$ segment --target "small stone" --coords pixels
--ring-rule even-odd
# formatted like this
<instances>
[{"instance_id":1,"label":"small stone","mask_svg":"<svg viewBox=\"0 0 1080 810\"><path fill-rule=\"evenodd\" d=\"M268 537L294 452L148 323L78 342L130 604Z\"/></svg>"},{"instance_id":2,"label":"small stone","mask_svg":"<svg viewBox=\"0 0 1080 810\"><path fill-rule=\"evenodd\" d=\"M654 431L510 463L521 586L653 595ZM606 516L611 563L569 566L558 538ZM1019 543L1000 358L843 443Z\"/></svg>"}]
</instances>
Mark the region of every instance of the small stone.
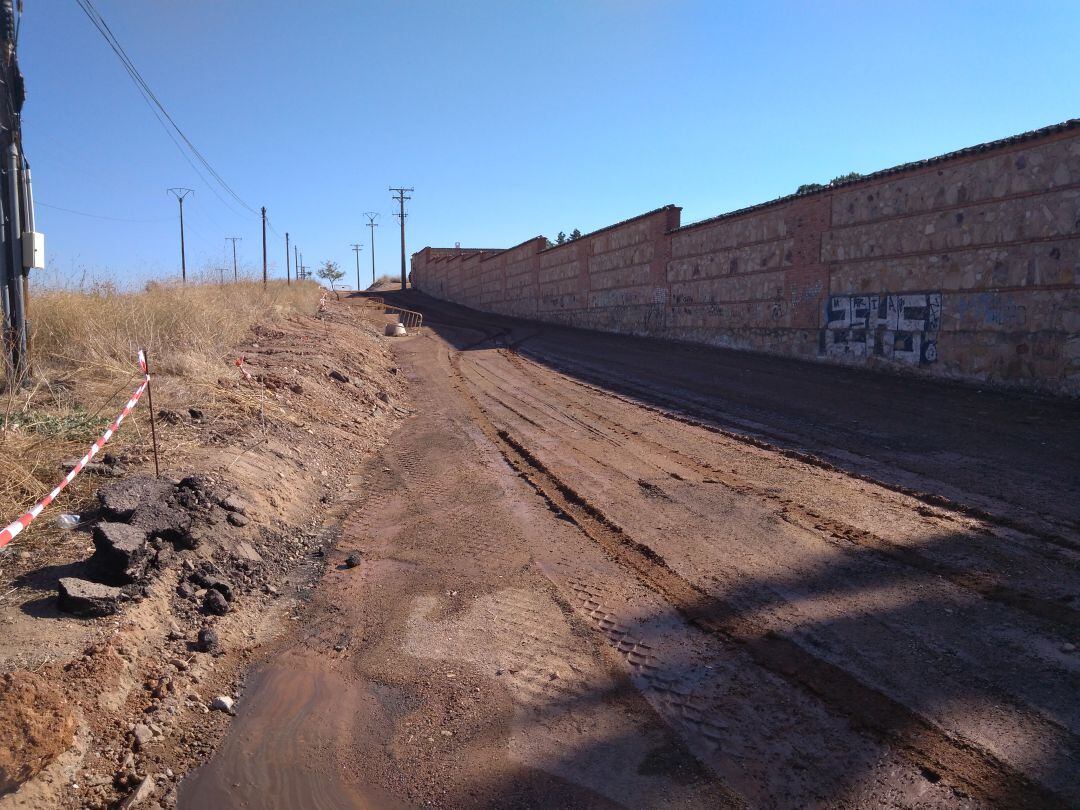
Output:
<instances>
[{"instance_id":1,"label":"small stone","mask_svg":"<svg viewBox=\"0 0 1080 810\"><path fill-rule=\"evenodd\" d=\"M209 613L216 615L226 615L230 610L230 604L221 591L215 589L211 589L207 591L203 601L203 607Z\"/></svg>"},{"instance_id":2,"label":"small stone","mask_svg":"<svg viewBox=\"0 0 1080 810\"><path fill-rule=\"evenodd\" d=\"M153 777L148 775L139 786L137 790L126 799L120 806L124 810L134 807L148 800L153 794L156 786Z\"/></svg>"},{"instance_id":3,"label":"small stone","mask_svg":"<svg viewBox=\"0 0 1080 810\"><path fill-rule=\"evenodd\" d=\"M204 413L201 409L192 407L188 409L189 416L194 420L198 421L204 419Z\"/></svg>"},{"instance_id":4,"label":"small stone","mask_svg":"<svg viewBox=\"0 0 1080 810\"><path fill-rule=\"evenodd\" d=\"M171 640L178 640L183 639L185 635L181 627L176 622L171 620L169 624L168 637Z\"/></svg>"},{"instance_id":5,"label":"small stone","mask_svg":"<svg viewBox=\"0 0 1080 810\"><path fill-rule=\"evenodd\" d=\"M231 697L220 695L212 700L210 707L213 710L223 711L229 714L234 714L234 702Z\"/></svg>"},{"instance_id":6,"label":"small stone","mask_svg":"<svg viewBox=\"0 0 1080 810\"><path fill-rule=\"evenodd\" d=\"M134 741L134 747L136 751L143 751L146 747L153 739L153 731L146 725L142 723L137 723L133 731Z\"/></svg>"},{"instance_id":7,"label":"small stone","mask_svg":"<svg viewBox=\"0 0 1080 810\"><path fill-rule=\"evenodd\" d=\"M233 513L237 513L242 515L246 515L247 509L246 503L234 494L231 494L221 501L221 506L226 510Z\"/></svg>"},{"instance_id":8,"label":"small stone","mask_svg":"<svg viewBox=\"0 0 1080 810\"><path fill-rule=\"evenodd\" d=\"M248 524L249 521L247 517L239 513L230 512L227 518L228 522L233 525L238 527L242 527Z\"/></svg>"},{"instance_id":9,"label":"small stone","mask_svg":"<svg viewBox=\"0 0 1080 810\"><path fill-rule=\"evenodd\" d=\"M1074 652L1077 648L1075 644L1071 643L1066 643L1061 646L1061 649L1063 652L1070 653Z\"/></svg>"},{"instance_id":10,"label":"small stone","mask_svg":"<svg viewBox=\"0 0 1080 810\"><path fill-rule=\"evenodd\" d=\"M349 568L354 568L359 566L362 562L362 558L359 552L353 552L345 559L345 565Z\"/></svg>"},{"instance_id":11,"label":"small stone","mask_svg":"<svg viewBox=\"0 0 1080 810\"><path fill-rule=\"evenodd\" d=\"M220 647L220 641L217 632L213 628L205 627L199 630L196 648L201 652L206 653L213 653L218 651Z\"/></svg>"},{"instance_id":12,"label":"small stone","mask_svg":"<svg viewBox=\"0 0 1080 810\"><path fill-rule=\"evenodd\" d=\"M184 599L191 599L195 594L195 590L190 583L185 580L180 582L177 586L176 591L177 595Z\"/></svg>"},{"instance_id":13,"label":"small stone","mask_svg":"<svg viewBox=\"0 0 1080 810\"><path fill-rule=\"evenodd\" d=\"M347 375L337 370L331 370L328 375L330 378L342 383L347 383L351 380Z\"/></svg>"}]
</instances>

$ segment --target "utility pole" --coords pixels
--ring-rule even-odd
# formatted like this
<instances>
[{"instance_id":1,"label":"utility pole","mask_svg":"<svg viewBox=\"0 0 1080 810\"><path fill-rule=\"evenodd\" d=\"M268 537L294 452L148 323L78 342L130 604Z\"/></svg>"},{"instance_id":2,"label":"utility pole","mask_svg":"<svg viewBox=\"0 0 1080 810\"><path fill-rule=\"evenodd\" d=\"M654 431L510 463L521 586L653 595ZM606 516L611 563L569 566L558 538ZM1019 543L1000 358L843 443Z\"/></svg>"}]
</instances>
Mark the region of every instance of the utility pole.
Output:
<instances>
[{"instance_id":1,"label":"utility pole","mask_svg":"<svg viewBox=\"0 0 1080 810\"><path fill-rule=\"evenodd\" d=\"M362 244L355 244L354 242L351 246L355 254L356 260L357 282L357 292L360 292L361 288L359 254L363 246Z\"/></svg>"},{"instance_id":2,"label":"utility pole","mask_svg":"<svg viewBox=\"0 0 1080 810\"><path fill-rule=\"evenodd\" d=\"M299 282L301 280L300 271L300 264L298 246L294 244L293 246L294 256L294 267L296 271L296 276Z\"/></svg>"},{"instance_id":3,"label":"utility pole","mask_svg":"<svg viewBox=\"0 0 1080 810\"><path fill-rule=\"evenodd\" d=\"M405 291L407 284L405 237L405 220L407 215L405 211L405 202L412 199L405 193L414 191L414 188L394 187L390 187L389 190L397 193L395 198L399 203L399 212L397 215L400 220L401 246L401 283L402 291Z\"/></svg>"},{"instance_id":4,"label":"utility pole","mask_svg":"<svg viewBox=\"0 0 1080 810\"><path fill-rule=\"evenodd\" d=\"M233 258L234 283L238 281L237 261L236 252L236 241L242 241L242 237L226 237L226 241L232 241Z\"/></svg>"},{"instance_id":5,"label":"utility pole","mask_svg":"<svg viewBox=\"0 0 1080 810\"><path fill-rule=\"evenodd\" d=\"M29 270L43 268L44 251L43 236L35 232L34 205L29 165L22 150L21 113L25 97L23 77L19 68L16 47L17 20L13 0L1 0L0 5L0 199L3 209L0 222L0 356L7 387L13 388L24 384L30 371Z\"/></svg>"},{"instance_id":6,"label":"utility pole","mask_svg":"<svg viewBox=\"0 0 1080 810\"><path fill-rule=\"evenodd\" d=\"M266 233L267 218L266 217L266 208L264 205L261 209L262 225L262 242L263 264L263 281L264 287L267 283L267 256Z\"/></svg>"},{"instance_id":7,"label":"utility pole","mask_svg":"<svg viewBox=\"0 0 1080 810\"><path fill-rule=\"evenodd\" d=\"M380 214L373 212L365 212L365 216L369 219L368 225L370 230L370 246L371 254L372 276L372 286L375 282L375 253L374 230L377 226L375 220Z\"/></svg>"},{"instance_id":8,"label":"utility pole","mask_svg":"<svg viewBox=\"0 0 1080 810\"><path fill-rule=\"evenodd\" d=\"M290 263L289 240L289 234L287 231L285 235L286 248L287 270L287 285L291 285L290 276Z\"/></svg>"},{"instance_id":9,"label":"utility pole","mask_svg":"<svg viewBox=\"0 0 1080 810\"><path fill-rule=\"evenodd\" d=\"M181 258L182 262L182 282L186 284L186 265L185 246L184 229L183 206L184 198L194 192L191 189L178 187L168 189L168 193L172 194L178 199L179 205L180 233Z\"/></svg>"}]
</instances>

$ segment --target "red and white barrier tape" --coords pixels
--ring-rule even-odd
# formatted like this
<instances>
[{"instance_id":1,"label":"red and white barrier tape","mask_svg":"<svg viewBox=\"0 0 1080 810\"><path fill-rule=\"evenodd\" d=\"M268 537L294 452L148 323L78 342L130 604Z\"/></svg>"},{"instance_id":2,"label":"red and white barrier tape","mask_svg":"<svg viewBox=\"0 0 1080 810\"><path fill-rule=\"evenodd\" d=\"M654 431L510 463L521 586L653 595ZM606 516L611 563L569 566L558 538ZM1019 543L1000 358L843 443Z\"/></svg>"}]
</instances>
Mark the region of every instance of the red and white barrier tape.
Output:
<instances>
[{"instance_id":1,"label":"red and white barrier tape","mask_svg":"<svg viewBox=\"0 0 1080 810\"><path fill-rule=\"evenodd\" d=\"M125 418L134 409L150 382L150 378L144 353L139 350L139 367L143 374L143 381L134 392L117 418L57 486L31 509L0 531L0 551L4 548L30 524L63 490L102 448L118 429Z\"/></svg>"}]
</instances>

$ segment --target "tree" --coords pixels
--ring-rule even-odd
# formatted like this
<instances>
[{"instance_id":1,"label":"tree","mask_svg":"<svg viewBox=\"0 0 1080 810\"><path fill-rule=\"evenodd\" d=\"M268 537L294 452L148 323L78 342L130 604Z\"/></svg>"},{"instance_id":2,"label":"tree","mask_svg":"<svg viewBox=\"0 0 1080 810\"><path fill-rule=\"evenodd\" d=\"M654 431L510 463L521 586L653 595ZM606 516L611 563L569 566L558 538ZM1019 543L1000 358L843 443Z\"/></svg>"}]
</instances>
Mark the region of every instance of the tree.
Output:
<instances>
[{"instance_id":1,"label":"tree","mask_svg":"<svg viewBox=\"0 0 1080 810\"><path fill-rule=\"evenodd\" d=\"M567 240L566 234L561 231L557 235L556 240L556 244L560 245L565 243Z\"/></svg>"},{"instance_id":2,"label":"tree","mask_svg":"<svg viewBox=\"0 0 1080 810\"><path fill-rule=\"evenodd\" d=\"M579 229L575 228L570 234L569 239L571 241L581 238L582 234Z\"/></svg>"},{"instance_id":3,"label":"tree","mask_svg":"<svg viewBox=\"0 0 1080 810\"><path fill-rule=\"evenodd\" d=\"M336 297L339 297L335 288L335 283L344 277L345 273L339 269L338 264L331 260L326 260L317 272L318 277L328 282Z\"/></svg>"}]
</instances>

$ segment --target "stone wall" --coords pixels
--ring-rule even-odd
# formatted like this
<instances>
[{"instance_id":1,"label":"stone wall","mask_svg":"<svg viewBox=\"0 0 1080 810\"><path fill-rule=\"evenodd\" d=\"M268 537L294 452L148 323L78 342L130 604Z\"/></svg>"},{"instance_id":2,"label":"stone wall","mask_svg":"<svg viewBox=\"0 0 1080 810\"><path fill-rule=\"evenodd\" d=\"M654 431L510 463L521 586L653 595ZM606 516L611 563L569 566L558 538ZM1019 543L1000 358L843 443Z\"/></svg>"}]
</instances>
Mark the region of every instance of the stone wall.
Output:
<instances>
[{"instance_id":1,"label":"stone wall","mask_svg":"<svg viewBox=\"0 0 1080 810\"><path fill-rule=\"evenodd\" d=\"M482 310L601 330L653 336L825 361L905 370L928 375L1016 386L1080 397L1080 120L890 170L680 227L680 208L667 206L551 248L540 236L504 251L426 248L412 256L413 285L429 294Z\"/></svg>"}]
</instances>

